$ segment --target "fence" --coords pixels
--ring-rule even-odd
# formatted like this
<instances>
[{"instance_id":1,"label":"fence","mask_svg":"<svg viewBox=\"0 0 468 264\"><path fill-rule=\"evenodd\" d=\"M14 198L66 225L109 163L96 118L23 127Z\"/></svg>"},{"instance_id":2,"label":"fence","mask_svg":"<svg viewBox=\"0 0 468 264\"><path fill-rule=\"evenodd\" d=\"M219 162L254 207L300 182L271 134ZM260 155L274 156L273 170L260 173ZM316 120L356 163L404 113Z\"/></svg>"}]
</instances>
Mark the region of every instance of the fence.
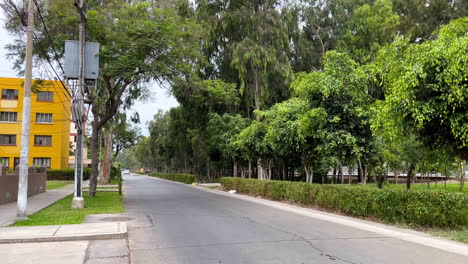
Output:
<instances>
[{"instance_id":1,"label":"fence","mask_svg":"<svg viewBox=\"0 0 468 264\"><path fill-rule=\"evenodd\" d=\"M0 205L16 201L18 192L19 170L18 166L13 173L8 173L7 168L0 166ZM34 195L44 192L46 189L46 178L47 180L46 168L29 167L28 188L28 197Z\"/></svg>"}]
</instances>

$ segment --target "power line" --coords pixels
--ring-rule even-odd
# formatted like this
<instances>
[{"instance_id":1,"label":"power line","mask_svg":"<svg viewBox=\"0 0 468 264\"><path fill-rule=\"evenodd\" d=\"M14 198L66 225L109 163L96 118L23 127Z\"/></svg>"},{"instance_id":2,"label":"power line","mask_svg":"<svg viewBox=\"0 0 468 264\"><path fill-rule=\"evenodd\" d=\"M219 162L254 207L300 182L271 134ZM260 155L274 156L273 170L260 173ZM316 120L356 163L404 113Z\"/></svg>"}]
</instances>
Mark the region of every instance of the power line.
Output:
<instances>
[{"instance_id":1,"label":"power line","mask_svg":"<svg viewBox=\"0 0 468 264\"><path fill-rule=\"evenodd\" d=\"M40 51L43 53L44 57L48 63L51 67L56 76L65 88L66 86L62 79L56 71L48 57L47 53L44 48L40 45L35 45L37 46L35 47L39 47ZM24 28L15 21L13 17L8 11L7 9L0 5L10 19L15 23L18 28L25 32ZM48 37L54 51L55 55L58 56L54 45L49 34L48 35L48 30L44 22L43 23L43 24L47 33ZM38 44L38 38L34 32L34 43ZM67 87L67 89L65 89L70 98L73 98L72 94L70 94L70 92ZM63 68L60 62L56 56L56 58L56 59L58 63L62 70L63 72ZM32 1L36 2L35 0ZM37 7L37 2L36 5Z\"/></svg>"},{"instance_id":2,"label":"power line","mask_svg":"<svg viewBox=\"0 0 468 264\"><path fill-rule=\"evenodd\" d=\"M60 102L61 102L63 106L65 111L66 111L69 116L71 116L71 114L68 110L61 98L59 93L55 86L55 82L51 82L52 84L52 86L56 93ZM47 68L48 67L45 67L46 71L50 78L50 73ZM67 89L64 85L63 87L63 83L62 82L63 89L67 91ZM71 98L70 99L71 101Z\"/></svg>"},{"instance_id":3,"label":"power line","mask_svg":"<svg viewBox=\"0 0 468 264\"><path fill-rule=\"evenodd\" d=\"M64 73L64 69L62 66L60 60L59 62L59 57L55 48L55 46L49 33L49 31L46 25L42 15L41 10L36 0L33 0L34 3L38 12L38 14L43 26L48 39L51 45L53 51L55 55L55 59L58 63L62 71L62 73Z\"/></svg>"}]
</instances>

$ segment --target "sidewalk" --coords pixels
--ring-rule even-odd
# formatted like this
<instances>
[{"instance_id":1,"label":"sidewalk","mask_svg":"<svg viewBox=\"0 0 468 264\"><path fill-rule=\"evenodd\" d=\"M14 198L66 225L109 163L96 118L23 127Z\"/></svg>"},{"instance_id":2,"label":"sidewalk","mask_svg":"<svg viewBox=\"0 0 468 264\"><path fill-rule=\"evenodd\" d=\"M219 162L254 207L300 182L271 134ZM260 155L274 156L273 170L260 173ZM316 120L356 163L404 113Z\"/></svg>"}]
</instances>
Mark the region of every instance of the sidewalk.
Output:
<instances>
[{"instance_id":1,"label":"sidewalk","mask_svg":"<svg viewBox=\"0 0 468 264\"><path fill-rule=\"evenodd\" d=\"M74 193L74 185L70 184L62 188L51 190L47 190L46 192L35 195L28 198L27 210L27 214L30 215L35 213L50 205L59 200L69 195ZM12 224L16 218L17 210L17 201L3 205L0 205L0 228L4 226ZM88 181L84 181L82 185L87 186Z\"/></svg>"},{"instance_id":2,"label":"sidewalk","mask_svg":"<svg viewBox=\"0 0 468 264\"><path fill-rule=\"evenodd\" d=\"M99 223L76 224L68 225L31 226L0 228L0 244L11 243L51 242L62 241L91 240L114 239L122 239L127 237L127 227L125 223L117 222L103 222Z\"/></svg>"},{"instance_id":3,"label":"sidewalk","mask_svg":"<svg viewBox=\"0 0 468 264\"><path fill-rule=\"evenodd\" d=\"M88 241L84 240L78 241L31 243L7 244L0 244L0 256L2 256L1 264L64 264L62 263L72 264L129 264L129 252L125 239L112 239L110 240L98 240Z\"/></svg>"}]
</instances>

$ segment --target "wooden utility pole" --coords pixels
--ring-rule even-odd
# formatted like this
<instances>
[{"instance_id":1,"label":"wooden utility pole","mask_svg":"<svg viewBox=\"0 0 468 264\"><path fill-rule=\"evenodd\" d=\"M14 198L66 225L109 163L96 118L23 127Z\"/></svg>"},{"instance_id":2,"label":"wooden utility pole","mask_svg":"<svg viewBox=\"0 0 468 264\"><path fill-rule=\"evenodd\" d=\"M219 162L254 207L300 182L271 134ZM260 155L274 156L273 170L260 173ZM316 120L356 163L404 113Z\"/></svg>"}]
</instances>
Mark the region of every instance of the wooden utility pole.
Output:
<instances>
[{"instance_id":1,"label":"wooden utility pole","mask_svg":"<svg viewBox=\"0 0 468 264\"><path fill-rule=\"evenodd\" d=\"M85 4L85 0L75 0L75 5L77 8L80 15L79 34L79 67L78 88L76 102L76 111L78 115L75 121L77 128L77 143L75 157L75 190L74 197L72 201L72 208L84 208L84 200L82 196L83 161L83 140L84 118L83 114L84 102L84 98L85 74L84 70L85 64L85 33L86 27Z\"/></svg>"},{"instance_id":2,"label":"wooden utility pole","mask_svg":"<svg viewBox=\"0 0 468 264\"><path fill-rule=\"evenodd\" d=\"M18 189L17 206L17 219L27 219L27 212L28 174L29 152L30 130L31 100L32 72L32 62L33 40L34 20L33 1L29 0L28 3L27 37L26 45L25 72L23 103L22 123L21 146L20 156Z\"/></svg>"}]
</instances>

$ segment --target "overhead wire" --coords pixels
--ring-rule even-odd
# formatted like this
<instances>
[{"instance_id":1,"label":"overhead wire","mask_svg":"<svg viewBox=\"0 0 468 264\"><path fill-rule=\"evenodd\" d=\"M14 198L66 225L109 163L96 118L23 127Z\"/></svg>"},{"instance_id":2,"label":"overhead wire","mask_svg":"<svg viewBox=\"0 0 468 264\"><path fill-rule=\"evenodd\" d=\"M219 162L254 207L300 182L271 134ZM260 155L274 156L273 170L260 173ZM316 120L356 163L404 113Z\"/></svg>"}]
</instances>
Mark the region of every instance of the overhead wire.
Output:
<instances>
[{"instance_id":1,"label":"overhead wire","mask_svg":"<svg viewBox=\"0 0 468 264\"><path fill-rule=\"evenodd\" d=\"M65 88L66 87L67 87L64 82L60 76L56 71L49 58L47 53L43 47L39 45L37 45L38 43L38 39L37 35L33 31L33 41L34 41L36 45L34 46L38 47L43 54L45 59L51 67L55 75ZM63 67L58 59L58 55L55 48L54 44L50 36L49 32L45 23L43 20L41 20L44 28L47 33L48 37L48 41L49 41L56 56L56 60L63 72ZM20 29L24 32L26 33L22 25L18 24L16 20L13 17L8 11L6 8L0 5L4 11L13 23ZM68 88L65 89L70 98L73 98L73 96L68 89ZM39 8L38 10L38 14L40 12ZM34 2L37 4L35 0Z\"/></svg>"},{"instance_id":2,"label":"overhead wire","mask_svg":"<svg viewBox=\"0 0 468 264\"><path fill-rule=\"evenodd\" d=\"M37 46L41 48L39 49L43 52L44 57L50 66L52 70L61 83L63 88L70 98L70 101L73 97L69 90L60 77L53 66L49 58L47 53L43 47L39 45L36 45ZM36 0L33 0L35 4L37 9L44 28L48 37L48 39L56 56L55 60L56 59L59 65L63 72L63 67L58 59L58 55L56 51L55 47L43 18ZM52 75L47 68L43 66L47 72L51 80L52 86L56 92L57 96L58 94L59 99L68 115L71 116L71 114L65 105L61 98L53 81ZM10 18L18 27L24 31L23 27L17 23L14 19L2 5L2 8L5 12ZM34 34L34 39L33 39L36 43L37 44L37 39L38 39L35 33Z\"/></svg>"},{"instance_id":3,"label":"overhead wire","mask_svg":"<svg viewBox=\"0 0 468 264\"><path fill-rule=\"evenodd\" d=\"M63 74L65 72L63 67L59 59L59 57L52 39L49 33L49 31L46 25L40 8L36 0L33 0L34 3L38 12L39 18L41 21L48 39L51 44L52 49L55 55L55 58L58 63L58 64L61 69Z\"/></svg>"}]
</instances>

